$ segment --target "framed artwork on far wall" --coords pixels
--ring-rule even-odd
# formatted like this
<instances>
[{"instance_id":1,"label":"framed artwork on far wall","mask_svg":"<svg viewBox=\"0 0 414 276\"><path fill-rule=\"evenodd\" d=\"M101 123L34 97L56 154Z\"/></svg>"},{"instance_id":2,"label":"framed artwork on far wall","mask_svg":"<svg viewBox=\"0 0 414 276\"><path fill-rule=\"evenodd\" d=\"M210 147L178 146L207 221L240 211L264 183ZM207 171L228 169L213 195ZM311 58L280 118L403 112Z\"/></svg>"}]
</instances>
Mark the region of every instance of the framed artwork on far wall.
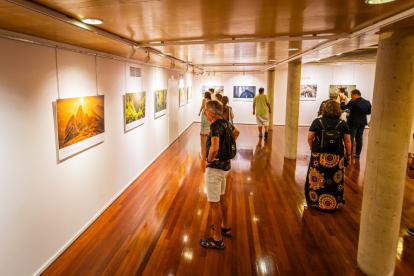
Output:
<instances>
[{"instance_id":1,"label":"framed artwork on far wall","mask_svg":"<svg viewBox=\"0 0 414 276\"><path fill-rule=\"evenodd\" d=\"M256 94L256 86L234 86L233 91L233 100L240 101L252 101Z\"/></svg>"},{"instance_id":2,"label":"framed artwork on far wall","mask_svg":"<svg viewBox=\"0 0 414 276\"><path fill-rule=\"evenodd\" d=\"M330 85L329 90L329 92L336 92L340 89L338 88L345 88L345 90L344 94L347 98L351 98L351 91L356 89L356 85ZM329 94L326 96L329 97Z\"/></svg>"},{"instance_id":3,"label":"framed artwork on far wall","mask_svg":"<svg viewBox=\"0 0 414 276\"><path fill-rule=\"evenodd\" d=\"M187 104L189 104L192 100L192 87L190 86L191 87L187 87Z\"/></svg>"},{"instance_id":4,"label":"framed artwork on far wall","mask_svg":"<svg viewBox=\"0 0 414 276\"><path fill-rule=\"evenodd\" d=\"M161 90L156 90L154 94L155 111L154 116L156 118L160 117L166 114L167 104L167 90L165 89Z\"/></svg>"},{"instance_id":5,"label":"framed artwork on far wall","mask_svg":"<svg viewBox=\"0 0 414 276\"><path fill-rule=\"evenodd\" d=\"M104 101L104 95L99 96L94 96L63 99L58 99L56 102L56 113L58 148L59 161L65 159L104 141L105 128Z\"/></svg>"},{"instance_id":6,"label":"framed artwork on far wall","mask_svg":"<svg viewBox=\"0 0 414 276\"><path fill-rule=\"evenodd\" d=\"M186 102L186 92L184 87L180 88L179 89L179 107L184 106Z\"/></svg>"},{"instance_id":7,"label":"framed artwork on far wall","mask_svg":"<svg viewBox=\"0 0 414 276\"><path fill-rule=\"evenodd\" d=\"M315 84L307 84L303 85L300 85L300 100L303 101L315 101L317 96L317 85Z\"/></svg>"},{"instance_id":8,"label":"framed artwork on far wall","mask_svg":"<svg viewBox=\"0 0 414 276\"><path fill-rule=\"evenodd\" d=\"M132 93L126 93L125 98L125 131L128 131L145 123L145 118L146 96L146 91L142 92Z\"/></svg>"},{"instance_id":9,"label":"framed artwork on far wall","mask_svg":"<svg viewBox=\"0 0 414 276\"><path fill-rule=\"evenodd\" d=\"M214 94L219 93L223 96L224 94L224 86L210 85L203 85L202 88L202 98L204 98L204 94L205 92L209 92L209 89L212 88L214 89Z\"/></svg>"}]
</instances>

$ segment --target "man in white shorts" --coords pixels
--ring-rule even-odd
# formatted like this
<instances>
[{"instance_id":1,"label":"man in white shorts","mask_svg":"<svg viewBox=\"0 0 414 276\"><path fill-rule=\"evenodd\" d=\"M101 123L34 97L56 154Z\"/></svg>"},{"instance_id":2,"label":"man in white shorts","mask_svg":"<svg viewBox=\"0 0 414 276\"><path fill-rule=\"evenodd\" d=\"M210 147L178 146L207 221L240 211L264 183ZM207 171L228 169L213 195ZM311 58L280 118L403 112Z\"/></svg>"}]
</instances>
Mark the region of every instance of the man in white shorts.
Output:
<instances>
[{"instance_id":1,"label":"man in white shorts","mask_svg":"<svg viewBox=\"0 0 414 276\"><path fill-rule=\"evenodd\" d=\"M222 104L217 101L207 101L204 112L207 120L211 122L209 134L206 141L206 157L207 167L205 171L205 184L207 192L207 196L212 212L212 219L214 227L214 234L212 237L200 240L200 245L207 248L220 249L225 249L222 236L231 237L231 228L228 228L227 209L227 200L225 195L226 183L226 178L229 173L231 166L230 161L224 157L223 148L225 145L224 141L226 128L232 132L236 140L240 132L226 120L221 117L223 110Z\"/></svg>"},{"instance_id":2,"label":"man in white shorts","mask_svg":"<svg viewBox=\"0 0 414 276\"><path fill-rule=\"evenodd\" d=\"M259 131L259 137L263 137L262 133L262 129L264 125L265 131L265 133L264 138L267 139L268 137L269 118L269 114L271 114L271 111L270 102L268 98L264 93L264 88L259 88L259 94L254 97L253 104L253 115L257 114L256 115L256 119Z\"/></svg>"}]
</instances>

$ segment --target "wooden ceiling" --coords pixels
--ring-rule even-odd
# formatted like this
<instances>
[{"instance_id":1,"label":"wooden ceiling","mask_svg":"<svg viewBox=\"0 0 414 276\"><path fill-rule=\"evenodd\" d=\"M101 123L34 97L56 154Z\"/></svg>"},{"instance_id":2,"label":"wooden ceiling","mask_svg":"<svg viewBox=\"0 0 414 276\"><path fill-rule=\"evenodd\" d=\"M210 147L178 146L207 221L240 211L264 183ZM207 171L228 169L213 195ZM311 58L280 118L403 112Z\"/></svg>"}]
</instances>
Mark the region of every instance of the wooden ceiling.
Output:
<instances>
[{"instance_id":1,"label":"wooden ceiling","mask_svg":"<svg viewBox=\"0 0 414 276\"><path fill-rule=\"evenodd\" d=\"M317 59L328 57L340 52L347 52L377 44L379 28L364 34L325 48L325 43L335 40L331 38L326 39L312 36L329 35L346 35L364 28L414 7L414 1L399 0L381 5L367 5L364 0L341 1L337 0L167 0L68 0L62 1L50 0L27 1L23 0L0 1L0 29L7 30L121 56L126 58L131 48L125 41L133 42L139 48L132 58L141 61L146 57L145 49L151 52L151 63L163 66L170 65L171 60L152 53L160 52L171 53L176 60L176 69L184 70L187 65L178 61L189 62L208 71L241 71L262 70L272 64L285 61L300 54L322 46L319 50L300 57L303 62L311 62ZM46 7L52 11L80 21L83 17L93 17L103 19L104 24L96 26L100 29L126 39L123 43L41 13L35 8L27 9L28 4L37 4L40 9ZM388 26L386 28L414 26L414 18L410 17ZM174 42L179 45L170 45L162 46L154 44L142 47L138 45L161 42L167 43ZM237 40L247 38L254 40L250 42L241 42ZM256 41L256 39L271 38L271 41ZM198 40L197 44L187 45L193 40ZM298 48L290 52L288 48ZM276 62L269 62L275 58ZM236 43L227 43L232 40Z\"/></svg>"}]
</instances>

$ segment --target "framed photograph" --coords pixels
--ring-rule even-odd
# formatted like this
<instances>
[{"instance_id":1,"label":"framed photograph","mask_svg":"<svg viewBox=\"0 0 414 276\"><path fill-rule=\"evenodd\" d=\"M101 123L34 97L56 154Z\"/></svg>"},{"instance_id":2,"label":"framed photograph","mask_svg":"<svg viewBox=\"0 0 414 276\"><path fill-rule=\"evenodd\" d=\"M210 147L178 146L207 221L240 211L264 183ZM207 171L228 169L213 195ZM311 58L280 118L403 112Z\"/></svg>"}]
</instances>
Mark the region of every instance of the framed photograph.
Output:
<instances>
[{"instance_id":1,"label":"framed photograph","mask_svg":"<svg viewBox=\"0 0 414 276\"><path fill-rule=\"evenodd\" d=\"M189 104L192 100L192 87L187 87L187 104Z\"/></svg>"},{"instance_id":2,"label":"framed photograph","mask_svg":"<svg viewBox=\"0 0 414 276\"><path fill-rule=\"evenodd\" d=\"M305 101L315 101L317 96L317 85L315 84L306 84L300 86L300 100Z\"/></svg>"},{"instance_id":3,"label":"framed photograph","mask_svg":"<svg viewBox=\"0 0 414 276\"><path fill-rule=\"evenodd\" d=\"M161 90L156 90L154 94L155 110L155 115L154 113L155 118L161 117L162 116L166 114L167 104L167 90L165 89Z\"/></svg>"},{"instance_id":4,"label":"framed photograph","mask_svg":"<svg viewBox=\"0 0 414 276\"><path fill-rule=\"evenodd\" d=\"M204 98L204 94L205 92L209 92L209 89L212 88L214 89L214 94L219 93L223 96L224 94L224 86L210 85L203 85L202 88L202 98Z\"/></svg>"},{"instance_id":5,"label":"framed photograph","mask_svg":"<svg viewBox=\"0 0 414 276\"><path fill-rule=\"evenodd\" d=\"M330 85L329 90L329 92L338 92L339 90L339 88L345 88L345 92L344 94L347 98L351 98L351 91L356 89L356 85ZM329 93L328 96L329 98Z\"/></svg>"},{"instance_id":6,"label":"framed photograph","mask_svg":"<svg viewBox=\"0 0 414 276\"><path fill-rule=\"evenodd\" d=\"M125 98L125 130L128 131L145 123L145 118L146 96L146 92L145 92L130 93L126 93Z\"/></svg>"},{"instance_id":7,"label":"framed photograph","mask_svg":"<svg viewBox=\"0 0 414 276\"><path fill-rule=\"evenodd\" d=\"M56 101L56 105L58 150L59 160L62 160L104 141L105 126L104 117L104 95L100 96L95 96L63 99L59 99Z\"/></svg>"},{"instance_id":8,"label":"framed photograph","mask_svg":"<svg viewBox=\"0 0 414 276\"><path fill-rule=\"evenodd\" d=\"M253 101L254 98L256 94L256 86L234 86L233 91L233 100L240 101Z\"/></svg>"},{"instance_id":9,"label":"framed photograph","mask_svg":"<svg viewBox=\"0 0 414 276\"><path fill-rule=\"evenodd\" d=\"M179 107L184 106L186 102L186 92L184 87L180 88L179 89Z\"/></svg>"}]
</instances>

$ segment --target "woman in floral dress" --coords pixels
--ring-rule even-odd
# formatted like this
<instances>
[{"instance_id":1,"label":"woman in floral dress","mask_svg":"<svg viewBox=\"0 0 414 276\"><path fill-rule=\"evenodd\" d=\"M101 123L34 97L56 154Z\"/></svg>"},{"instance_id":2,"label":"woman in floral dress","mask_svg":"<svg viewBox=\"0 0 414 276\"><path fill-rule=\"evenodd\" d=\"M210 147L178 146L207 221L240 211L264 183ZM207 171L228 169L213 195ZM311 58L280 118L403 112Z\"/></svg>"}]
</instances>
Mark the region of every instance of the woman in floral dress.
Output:
<instances>
[{"instance_id":1,"label":"woman in floral dress","mask_svg":"<svg viewBox=\"0 0 414 276\"><path fill-rule=\"evenodd\" d=\"M210 122L206 120L204 112L205 104L207 102L211 100L211 95L209 92L205 92L204 94L204 98L198 115L202 114L201 117L201 130L200 135L208 135L210 131Z\"/></svg>"},{"instance_id":2,"label":"woman in floral dress","mask_svg":"<svg viewBox=\"0 0 414 276\"><path fill-rule=\"evenodd\" d=\"M322 117L314 120L309 130L308 137L308 142L312 152L305 186L305 194L308 204L319 209L328 210L333 210L339 208L345 203L344 190L344 168L349 164L351 151L350 130L346 122L341 119L341 114L340 105L335 101L328 101L325 105L322 111ZM321 121L326 130L332 130L336 128L341 133L341 144L339 148L335 149L327 149L321 148L322 131L323 129Z\"/></svg>"}]
</instances>

